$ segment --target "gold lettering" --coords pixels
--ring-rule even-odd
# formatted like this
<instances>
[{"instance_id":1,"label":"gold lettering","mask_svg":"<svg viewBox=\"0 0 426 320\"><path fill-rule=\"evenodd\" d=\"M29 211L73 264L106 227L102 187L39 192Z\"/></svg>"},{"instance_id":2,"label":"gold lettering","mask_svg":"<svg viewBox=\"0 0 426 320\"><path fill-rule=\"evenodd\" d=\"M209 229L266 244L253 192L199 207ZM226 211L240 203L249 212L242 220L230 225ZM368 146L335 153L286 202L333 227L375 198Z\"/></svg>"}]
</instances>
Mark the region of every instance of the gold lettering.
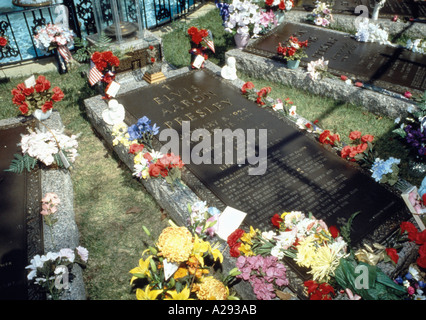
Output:
<instances>
[{"instance_id":1,"label":"gold lettering","mask_svg":"<svg viewBox=\"0 0 426 320\"><path fill-rule=\"evenodd\" d=\"M188 106L188 107L192 105L192 103L187 100L181 100L180 102L186 106Z\"/></svg>"},{"instance_id":2,"label":"gold lettering","mask_svg":"<svg viewBox=\"0 0 426 320\"><path fill-rule=\"evenodd\" d=\"M170 121L167 121L163 123L168 127L172 129L172 123L174 122Z\"/></svg>"},{"instance_id":3,"label":"gold lettering","mask_svg":"<svg viewBox=\"0 0 426 320\"><path fill-rule=\"evenodd\" d=\"M206 115L207 114L200 109L197 109L195 112L199 115L200 115L201 118L205 117Z\"/></svg>"},{"instance_id":4,"label":"gold lettering","mask_svg":"<svg viewBox=\"0 0 426 320\"><path fill-rule=\"evenodd\" d=\"M163 103L160 99L159 97L156 97L152 99L159 105L161 105Z\"/></svg>"},{"instance_id":5,"label":"gold lettering","mask_svg":"<svg viewBox=\"0 0 426 320\"><path fill-rule=\"evenodd\" d=\"M176 121L179 125L183 125L182 124L183 119L179 117L175 118L174 117L174 121Z\"/></svg>"},{"instance_id":6,"label":"gold lettering","mask_svg":"<svg viewBox=\"0 0 426 320\"><path fill-rule=\"evenodd\" d=\"M190 120L194 120L197 118L191 113L186 113L185 116Z\"/></svg>"}]
</instances>

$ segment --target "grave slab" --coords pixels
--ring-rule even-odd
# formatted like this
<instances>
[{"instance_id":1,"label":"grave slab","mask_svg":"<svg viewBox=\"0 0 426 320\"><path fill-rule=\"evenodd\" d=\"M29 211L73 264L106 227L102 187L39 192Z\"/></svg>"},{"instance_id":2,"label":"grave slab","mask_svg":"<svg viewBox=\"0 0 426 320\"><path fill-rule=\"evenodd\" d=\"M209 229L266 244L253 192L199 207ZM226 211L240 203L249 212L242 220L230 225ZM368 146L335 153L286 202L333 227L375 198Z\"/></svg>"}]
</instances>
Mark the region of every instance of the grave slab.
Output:
<instances>
[{"instance_id":1,"label":"grave slab","mask_svg":"<svg viewBox=\"0 0 426 320\"><path fill-rule=\"evenodd\" d=\"M228 205L249 213L244 225L252 224L261 229L270 226L270 216L281 211L312 209L312 213L319 218L323 218L329 223L335 221L342 222L359 208L366 212L353 228L358 242L382 239L410 215L398 194L374 182L370 177L329 151L322 148L314 139L303 134L288 119L282 118L248 101L240 94L241 80L228 81L220 78L220 68L206 61L207 70L189 71L188 67L181 71L164 72L168 79L162 83L149 86L142 82L128 90L124 87L116 98L126 108L126 124L131 124L144 115L163 128L171 127L182 134L182 116L191 118L191 129L201 128L209 130L222 127L239 128L268 128L268 171L263 177L271 182L261 181L263 176L247 176L248 166L198 165L187 163L183 171L183 185L172 190L165 181L154 179L140 181L177 224L184 225L188 216L186 205L198 198L222 210ZM88 116L94 127L129 168L133 169L132 158L123 146L112 146L111 126L102 121L101 113L108 106L99 96L85 100ZM290 287L302 299L306 298L303 288L303 270L296 270L287 260ZM243 299L253 299L253 293L246 287L241 291ZM232 259L225 249L225 268L232 268ZM160 147L161 143L155 139L154 148ZM338 205L340 210L332 212Z\"/></svg>"},{"instance_id":2,"label":"grave slab","mask_svg":"<svg viewBox=\"0 0 426 320\"><path fill-rule=\"evenodd\" d=\"M306 50L308 57L301 60L301 65L306 66L308 62L323 58L329 61L328 71L333 74L339 76L343 74L347 76L356 78L360 81L402 94L407 90L421 94L426 90L426 55L412 52L401 48L378 44L361 42L357 41L348 34L329 30L305 24L299 24L288 22L280 25L267 34L252 42L246 47L244 51L286 63L276 52L279 43L285 43L290 36L297 36L301 41L308 40L308 46Z\"/></svg>"}]
</instances>

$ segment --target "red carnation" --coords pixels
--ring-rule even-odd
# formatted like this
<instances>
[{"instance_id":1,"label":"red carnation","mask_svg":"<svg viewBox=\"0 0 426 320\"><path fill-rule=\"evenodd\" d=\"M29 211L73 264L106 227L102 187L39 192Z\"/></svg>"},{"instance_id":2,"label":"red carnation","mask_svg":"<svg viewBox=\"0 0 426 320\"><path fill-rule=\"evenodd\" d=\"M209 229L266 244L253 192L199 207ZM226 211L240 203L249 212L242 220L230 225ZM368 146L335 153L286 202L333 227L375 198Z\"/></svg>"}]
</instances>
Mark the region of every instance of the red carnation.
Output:
<instances>
[{"instance_id":1,"label":"red carnation","mask_svg":"<svg viewBox=\"0 0 426 320\"><path fill-rule=\"evenodd\" d=\"M278 214L275 214L271 219L271 221L274 226L278 228L280 228L280 222L284 221L283 220Z\"/></svg>"},{"instance_id":2,"label":"red carnation","mask_svg":"<svg viewBox=\"0 0 426 320\"><path fill-rule=\"evenodd\" d=\"M59 87L54 87L52 90L54 94L53 94L51 99L56 102L57 102L61 101L64 97L64 93L62 91Z\"/></svg>"},{"instance_id":3,"label":"red carnation","mask_svg":"<svg viewBox=\"0 0 426 320\"><path fill-rule=\"evenodd\" d=\"M23 115L26 115L29 111L29 110L28 106L26 102L25 102L21 104L19 108L19 109Z\"/></svg>"},{"instance_id":4,"label":"red carnation","mask_svg":"<svg viewBox=\"0 0 426 320\"><path fill-rule=\"evenodd\" d=\"M240 239L245 232L241 229L237 229L229 235L227 239L227 242L230 247L232 247L236 244L238 239Z\"/></svg>"},{"instance_id":5,"label":"red carnation","mask_svg":"<svg viewBox=\"0 0 426 320\"><path fill-rule=\"evenodd\" d=\"M52 101L46 101L43 105L41 109L43 113L44 113L53 108L53 104Z\"/></svg>"},{"instance_id":6,"label":"red carnation","mask_svg":"<svg viewBox=\"0 0 426 320\"><path fill-rule=\"evenodd\" d=\"M265 4L268 6L272 6L272 5L274 1L275 0L265 0Z\"/></svg>"},{"instance_id":7,"label":"red carnation","mask_svg":"<svg viewBox=\"0 0 426 320\"><path fill-rule=\"evenodd\" d=\"M239 248L241 245L241 243L236 243L234 246L230 247L230 255L235 258L240 256L240 253Z\"/></svg>"},{"instance_id":8,"label":"red carnation","mask_svg":"<svg viewBox=\"0 0 426 320\"><path fill-rule=\"evenodd\" d=\"M399 259L398 253L397 253L396 249L392 248L386 248L386 252L387 254L391 259L391 260L395 262L395 264L397 264Z\"/></svg>"},{"instance_id":9,"label":"red carnation","mask_svg":"<svg viewBox=\"0 0 426 320\"><path fill-rule=\"evenodd\" d=\"M141 144L134 143L130 145L129 149L129 153L134 154L135 154L143 150L145 145Z\"/></svg>"},{"instance_id":10,"label":"red carnation","mask_svg":"<svg viewBox=\"0 0 426 320\"><path fill-rule=\"evenodd\" d=\"M360 131L352 131L349 136L349 137L351 140L355 140L360 139L362 134L361 133Z\"/></svg>"},{"instance_id":11,"label":"red carnation","mask_svg":"<svg viewBox=\"0 0 426 320\"><path fill-rule=\"evenodd\" d=\"M242 87L241 90L244 95L247 91L248 90L252 89L254 88L254 84L253 83L249 81L250 82L246 82Z\"/></svg>"},{"instance_id":12,"label":"red carnation","mask_svg":"<svg viewBox=\"0 0 426 320\"><path fill-rule=\"evenodd\" d=\"M341 75L340 79L341 77L341 80L345 81L348 80L348 77L344 75Z\"/></svg>"},{"instance_id":13,"label":"red carnation","mask_svg":"<svg viewBox=\"0 0 426 320\"><path fill-rule=\"evenodd\" d=\"M365 136L364 134L361 138L361 141L365 143L368 142L372 142L374 140L374 136L367 134Z\"/></svg>"}]
</instances>

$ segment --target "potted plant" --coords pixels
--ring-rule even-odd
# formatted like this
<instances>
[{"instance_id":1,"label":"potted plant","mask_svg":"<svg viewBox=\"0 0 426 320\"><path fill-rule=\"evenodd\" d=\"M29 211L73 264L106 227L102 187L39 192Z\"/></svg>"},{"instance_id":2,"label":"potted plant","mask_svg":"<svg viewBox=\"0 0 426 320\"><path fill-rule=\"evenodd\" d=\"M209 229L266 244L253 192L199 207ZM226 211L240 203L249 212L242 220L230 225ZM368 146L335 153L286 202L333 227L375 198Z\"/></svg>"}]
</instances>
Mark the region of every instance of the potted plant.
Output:
<instances>
[{"instance_id":1,"label":"potted plant","mask_svg":"<svg viewBox=\"0 0 426 320\"><path fill-rule=\"evenodd\" d=\"M308 44L308 40L303 41L299 41L298 37L290 36L286 43L286 46L282 46L280 42L277 49L277 53L282 56L287 62L287 68L294 69L298 68L301 59L308 56L305 52L305 48L307 48Z\"/></svg>"},{"instance_id":2,"label":"potted plant","mask_svg":"<svg viewBox=\"0 0 426 320\"><path fill-rule=\"evenodd\" d=\"M224 22L225 30L233 34L237 48L242 50L248 43L249 39L253 37L257 37L262 30L260 23L261 17L260 12L260 8L258 5L247 0L239 1L241 0L233 0L232 4L229 5L228 10L229 14L227 18Z\"/></svg>"}]
</instances>

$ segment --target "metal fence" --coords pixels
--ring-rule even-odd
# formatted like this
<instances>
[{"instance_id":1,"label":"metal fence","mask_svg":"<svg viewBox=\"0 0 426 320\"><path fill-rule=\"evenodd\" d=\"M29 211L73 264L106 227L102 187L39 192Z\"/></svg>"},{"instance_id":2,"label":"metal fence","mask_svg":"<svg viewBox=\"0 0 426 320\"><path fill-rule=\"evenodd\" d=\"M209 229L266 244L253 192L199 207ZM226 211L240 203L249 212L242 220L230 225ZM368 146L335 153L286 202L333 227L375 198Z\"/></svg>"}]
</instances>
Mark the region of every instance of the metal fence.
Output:
<instances>
[{"instance_id":1,"label":"metal fence","mask_svg":"<svg viewBox=\"0 0 426 320\"><path fill-rule=\"evenodd\" d=\"M41 7L22 7L0 8L0 36L5 36L8 40L8 45L0 50L0 65L6 65L50 56L52 53L46 53L37 48L33 38L36 33L38 28L49 23L54 23L64 13L60 11L64 4L68 10L69 28L73 30L77 37L82 38L90 34L97 33L93 8L94 8L93 1L99 1L101 7L103 21L108 25L112 24L113 20L111 11L110 0L63 0L58 4L53 4ZM140 8L141 12L142 22L144 29L152 29L165 24L182 17L194 10L196 6L196 0L119 0L124 8L122 14L125 14L129 21L136 21L136 7ZM139 1L139 6L135 6L135 1Z\"/></svg>"}]
</instances>

